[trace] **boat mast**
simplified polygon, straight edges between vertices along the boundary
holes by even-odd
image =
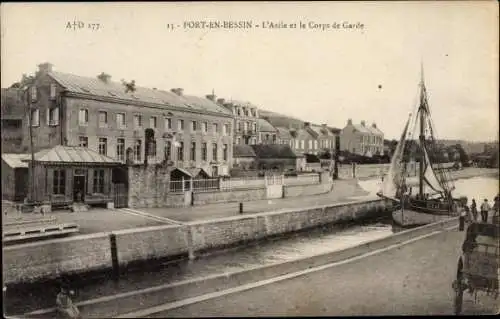
[[[423,191],[424,183],[424,173],[425,153],[423,149],[425,146],[425,134],[424,136],[425,128],[425,120],[424,116],[425,106],[425,91],[424,78],[423,65],[421,62],[421,70],[420,93],[420,103],[418,111],[420,116],[420,133],[419,137],[421,148],[420,156],[419,173],[419,194],[420,198],[423,198],[424,190]]]

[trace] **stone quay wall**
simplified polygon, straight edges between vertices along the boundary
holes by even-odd
[[[32,243],[6,247],[3,248],[3,267],[5,284],[23,283],[57,278],[62,275],[84,273],[94,270],[116,270],[131,263],[148,260],[182,256],[193,257],[202,252],[217,250],[229,246],[240,245],[268,237],[325,225],[347,220],[354,220],[376,215],[390,208],[392,204],[386,200],[376,200],[338,204],[236,216],[213,220],[187,223],[180,225],[169,225],[125,230]]]

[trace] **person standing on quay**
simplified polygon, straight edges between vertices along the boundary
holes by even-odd
[[[471,207],[470,207],[473,219],[473,222],[475,222],[479,219],[477,219],[478,215],[477,206],[475,199],[472,199],[472,202]]]
[[[487,199],[484,199],[484,201],[481,206],[481,214],[482,222],[486,223],[488,220],[488,213],[491,208],[489,204]]]

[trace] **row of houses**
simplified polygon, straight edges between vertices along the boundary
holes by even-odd
[[[27,155],[33,150],[35,162],[30,183],[39,191],[38,197],[56,202],[66,202],[81,198],[84,193],[87,202],[108,202],[112,192],[112,185],[125,183],[122,164],[164,164],[187,174],[191,171],[203,172],[207,176],[227,176],[236,164],[239,168],[243,158],[241,154],[253,153],[257,169],[305,170],[308,156],[336,148],[336,141],[340,138],[339,147],[346,147],[356,152],[377,152],[383,135],[375,126],[371,128],[355,125],[350,120],[343,130],[324,125],[317,125],[305,122],[302,127],[295,128],[275,126],[267,119],[260,116],[258,107],[248,102],[219,100],[213,93],[202,97],[186,94],[182,88],[162,89],[140,87],[133,81],[112,81],[110,75],[102,73],[94,77],[86,77],[55,71],[50,63],[39,64],[36,74],[7,89],[2,89],[2,164],[15,169],[26,169],[32,157]],[[9,174],[9,182],[27,179],[14,174]]]

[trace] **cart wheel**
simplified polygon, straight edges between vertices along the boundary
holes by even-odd
[[[455,315],[460,315],[462,311],[463,299],[464,288],[463,285],[463,274],[462,270],[463,268],[463,264],[462,259],[459,259],[457,272],[457,276],[456,280],[454,284],[455,295],[454,302],[454,309]]]

